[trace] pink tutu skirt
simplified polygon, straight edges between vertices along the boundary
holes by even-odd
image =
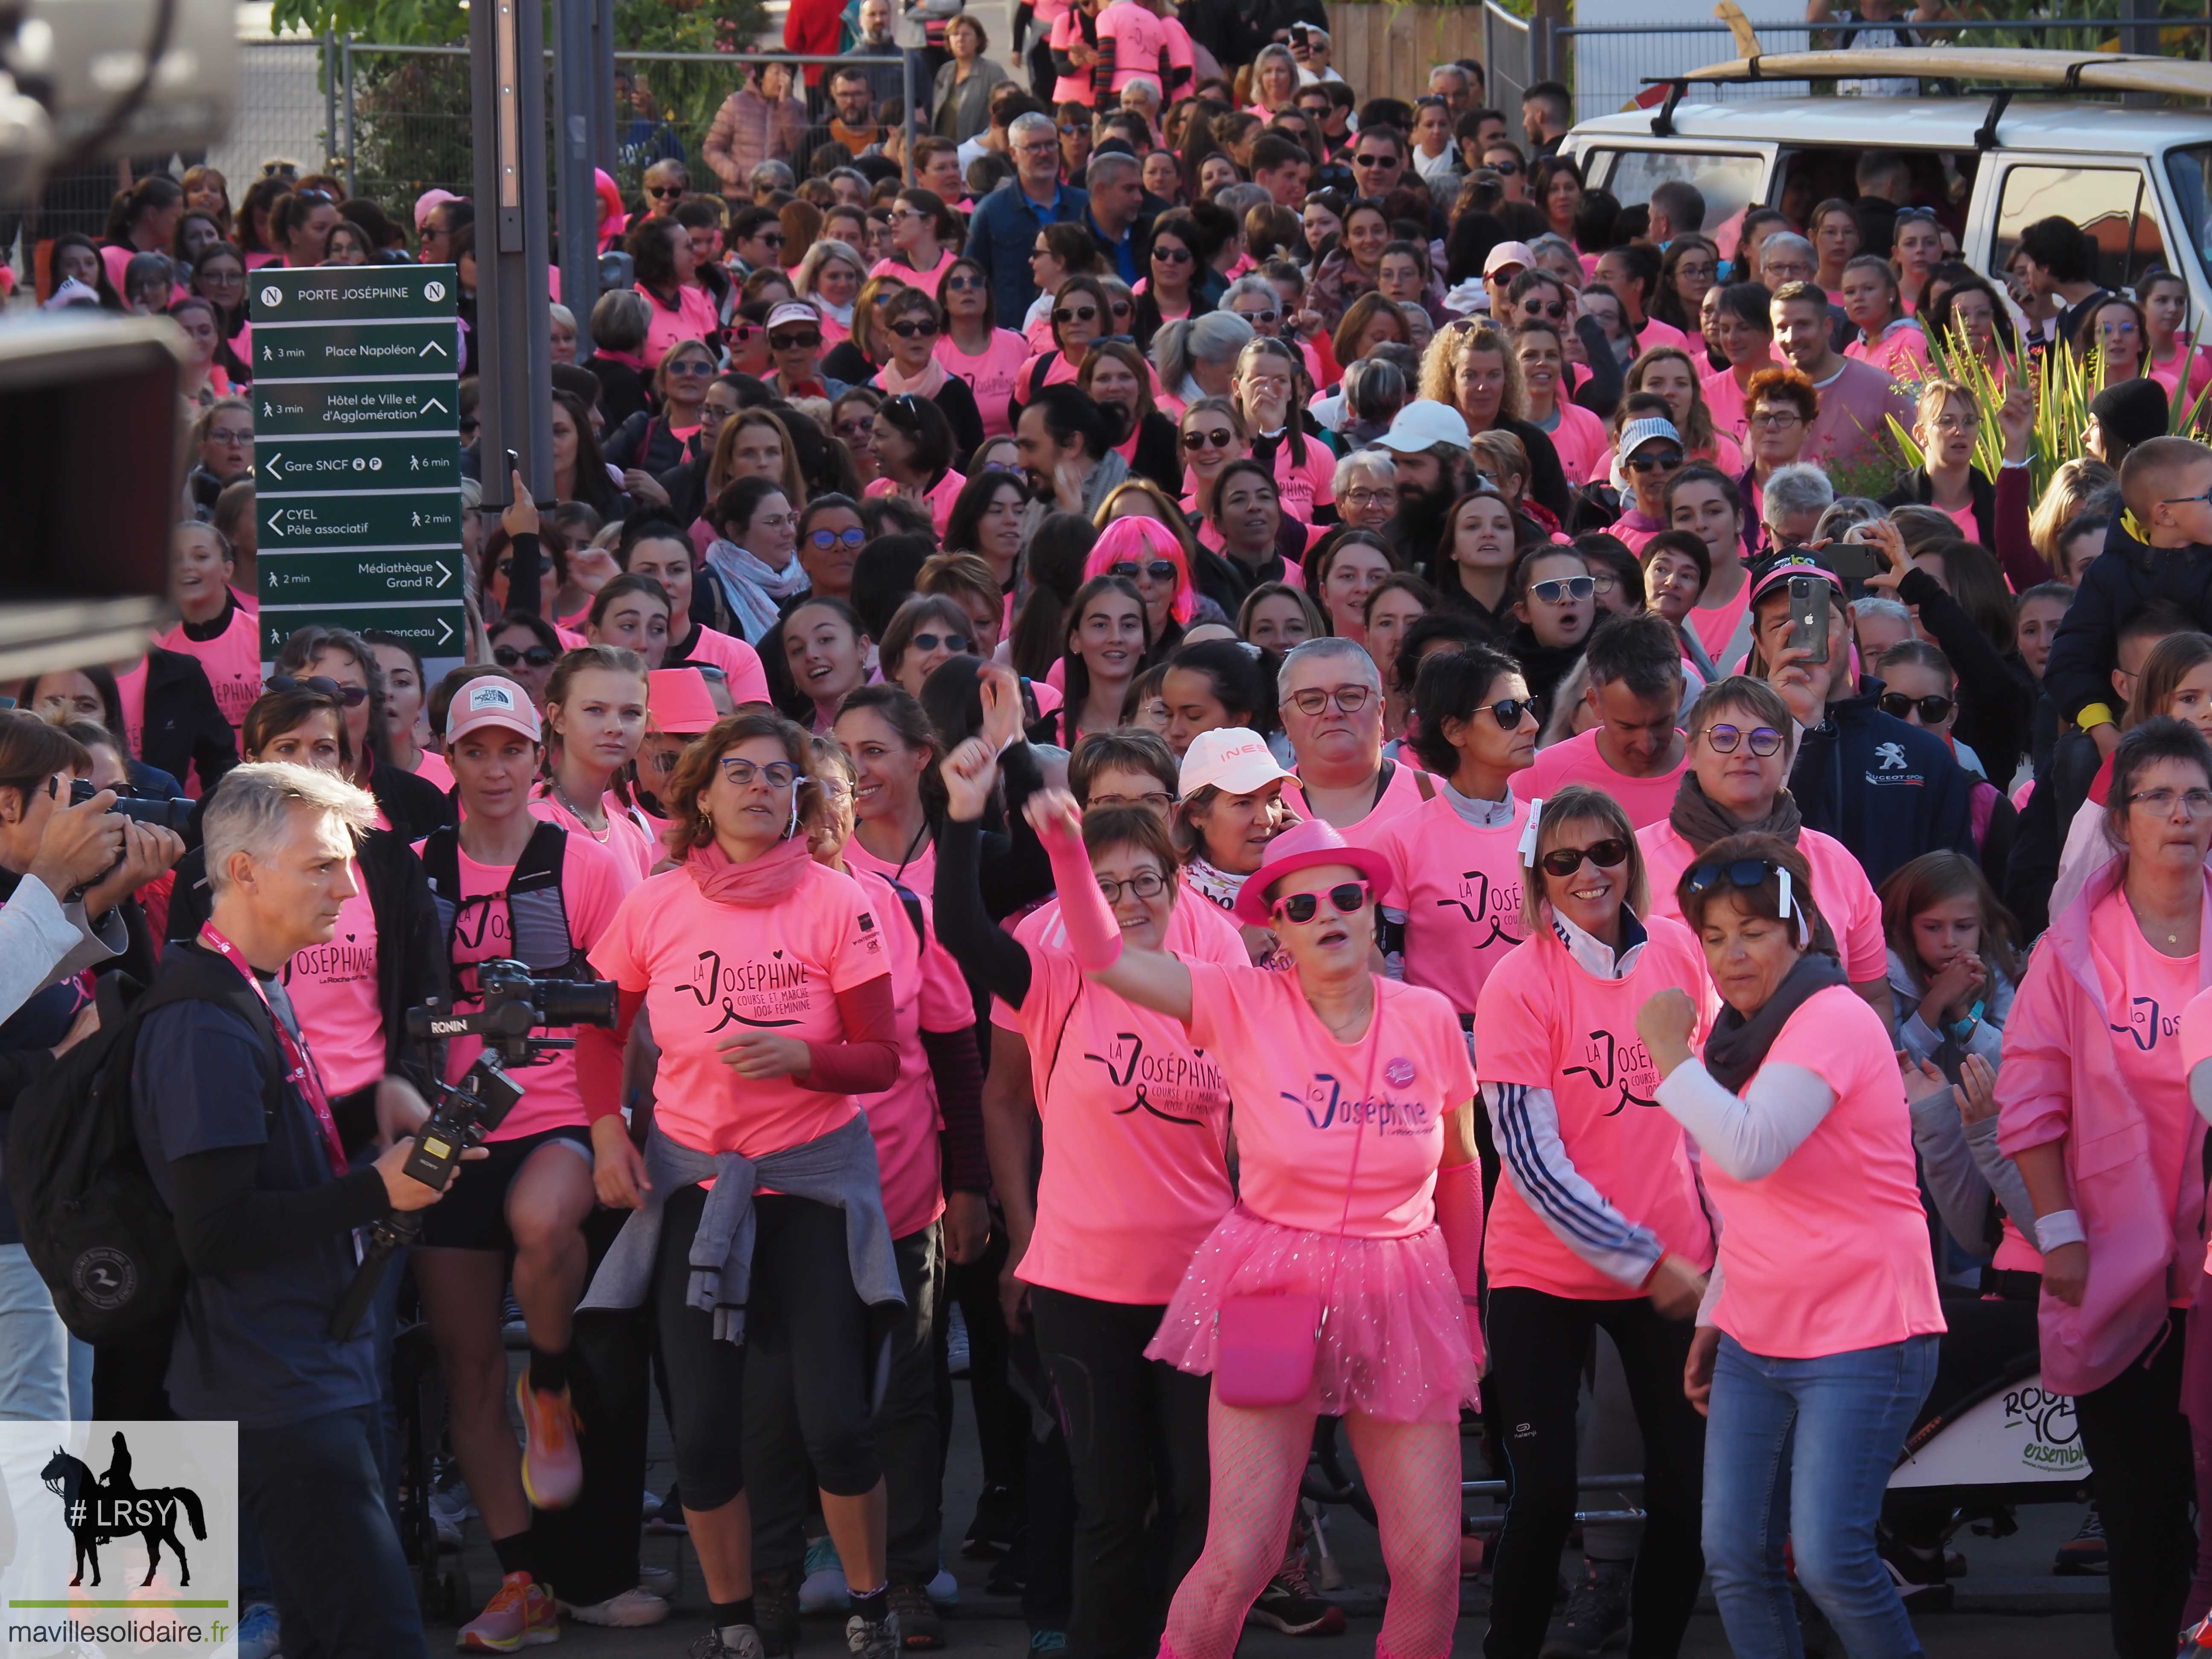
[[[1479,1360],[1461,1295],[1439,1229],[1402,1238],[1361,1238],[1288,1228],[1264,1219],[1240,1205],[1229,1212],[1196,1252],[1146,1351],[1147,1356],[1195,1375],[1211,1375],[1216,1366],[1216,1309],[1226,1297],[1293,1293],[1324,1297],[1328,1311],[1307,1405],[1322,1414],[1356,1411],[1385,1421],[1456,1422],[1462,1407],[1478,1404]]]

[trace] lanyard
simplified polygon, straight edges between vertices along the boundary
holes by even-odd
[[[291,1071],[287,1079],[300,1088],[313,1109],[325,1143],[334,1174],[342,1176],[348,1172],[348,1164],[322,1081],[300,1039],[295,1038],[284,1020],[277,1015],[262,984],[229,940],[210,921],[203,927],[198,941],[235,966],[268,1010]]]

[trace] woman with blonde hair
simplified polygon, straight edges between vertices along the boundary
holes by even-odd
[[[804,509],[807,496],[794,443],[786,425],[772,410],[763,407],[741,410],[724,422],[716,441],[707,475],[705,499],[716,501],[727,484],[744,477],[763,477],[778,480],[794,512]]]
[[[812,303],[821,316],[824,346],[833,348],[851,335],[855,313],[855,299],[866,276],[867,262],[849,243],[832,237],[822,237],[808,247],[799,264],[794,283],[797,296]]]
[[[848,338],[823,358],[822,372],[854,386],[869,381],[890,358],[889,337],[884,326],[884,307],[908,285],[896,277],[872,274],[859,287],[852,307]]]
[[[2117,492],[2118,478],[2113,470],[2100,461],[2084,457],[2068,460],[2059,465],[2030,514],[2029,538],[2036,551],[2053,570],[2064,574],[2060,547],[2063,532],[2075,519],[2087,512],[2097,499]]]
[[[1485,320],[1452,324],[1438,332],[1423,357],[1418,397],[1455,410],[1466,421],[1470,434],[1493,429],[1507,431],[1520,438],[1530,462],[1529,494],[1563,525],[1571,511],[1571,489],[1550,438],[1525,418],[1526,405],[1516,349],[1504,331]]]
[[[1665,398],[1689,459],[1711,464],[1731,477],[1741,477],[1745,463],[1741,450],[1732,436],[1717,430],[1705,397],[1700,370],[1687,352],[1674,346],[1659,346],[1641,353],[1626,372],[1613,434],[1616,442],[1631,393],[1648,392]],[[1614,469],[1614,454],[1609,450],[1601,463],[1605,471],[1592,481],[1605,481]]]

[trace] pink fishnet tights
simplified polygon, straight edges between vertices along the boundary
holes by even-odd
[[[1228,1407],[1215,1401],[1210,1413],[1211,1502],[1206,1547],[1174,1597],[1163,1638],[1161,1659],[1232,1659],[1248,1610],[1282,1563],[1297,1494],[1311,1442],[1315,1414],[1303,1407],[1253,1410]],[[1379,1659],[1447,1659],[1459,1610],[1460,1449],[1456,1424],[1387,1423],[1355,1413],[1346,1419],[1352,1449],[1377,1510],[1381,1542],[1391,1586],[1376,1650]]]

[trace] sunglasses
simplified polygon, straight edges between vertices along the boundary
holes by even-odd
[[[1275,310],[1242,310],[1236,313],[1257,326],[1272,326],[1277,323],[1280,313]]]
[[[1271,914],[1300,926],[1312,921],[1318,914],[1322,896],[1312,893],[1297,893],[1275,901]],[[1327,890],[1326,898],[1337,914],[1346,915],[1356,915],[1368,903],[1371,887],[1365,880],[1340,884]]]
[[[665,372],[672,377],[696,378],[711,378],[716,371],[714,363],[697,358],[688,358],[666,365]]]
[[[548,666],[556,660],[557,653],[541,646],[520,649],[504,646],[495,647],[492,653],[495,660],[500,666],[511,668],[522,664],[538,669]]]
[[[1625,460],[1622,464],[1626,470],[1639,475],[1655,471],[1671,471],[1680,469],[1684,463],[1684,455],[1678,451],[1662,453],[1654,455],[1642,455]]]
[[[939,325],[933,320],[903,320],[889,325],[890,331],[900,338],[908,340],[933,337],[939,333]]]
[[[1560,604],[1591,599],[1596,591],[1595,579],[1589,574],[1578,577],[1547,580],[1532,584],[1528,591],[1531,596],[1541,603]]]
[[[779,351],[793,349],[815,349],[820,346],[823,337],[819,331],[808,331],[779,337],[771,335],[769,340],[771,349]]]
[[[1054,309],[1051,320],[1056,324],[1065,325],[1073,322],[1091,322],[1097,319],[1098,313],[1096,306],[1084,306]]]
[[[1702,893],[1722,884],[1741,890],[1756,890],[1767,880],[1780,874],[1780,866],[1770,860],[1747,858],[1721,862],[1699,864],[1692,867],[1685,878],[1689,893]]]
[[[684,192],[682,187],[672,186],[653,187],[648,185],[646,194],[657,198],[673,198],[680,197]]]
[[[1564,301],[1546,302],[1533,301],[1518,307],[1524,317],[1547,319],[1556,320],[1564,319],[1567,308]]]
[[[941,647],[951,653],[957,654],[967,652],[973,643],[969,636],[958,635],[939,635],[934,632],[918,632],[909,637],[909,647],[925,653],[937,650]]]
[[[959,275],[946,278],[945,288],[947,292],[983,291],[986,283],[979,277],[968,275]]]
[[[1488,170],[1504,177],[1516,176],[1522,170],[1520,164],[1509,158],[1485,164]]]
[[[1741,743],[1747,743],[1751,753],[1757,757],[1770,757],[1780,750],[1784,741],[1781,734],[1772,728],[1761,726],[1745,732],[1731,725],[1716,724],[1706,728],[1704,736],[1708,745],[1715,753],[1728,754],[1735,752]]]
[[[1152,257],[1154,260],[1176,264],[1189,263],[1194,257],[1188,249],[1157,246],[1152,249]]]
[[[1388,157],[1370,154],[1354,156],[1354,166],[1364,168],[1397,164],[1397,159],[1395,155]]]
[[[1608,837],[1583,848],[1561,847],[1543,854],[1537,862],[1544,872],[1556,878],[1568,878],[1578,871],[1585,860],[1601,870],[1619,867],[1627,858],[1629,843],[1623,838]]]
[[[1524,718],[1537,714],[1537,703],[1534,698],[1510,699],[1498,700],[1491,705],[1480,706],[1468,711],[1468,719],[1486,711],[1491,713],[1500,728],[1510,731],[1517,728]]]
[[[1181,434],[1184,447],[1194,451],[1209,448],[1228,448],[1236,441],[1233,428],[1219,428],[1210,431],[1191,430]]]
[[[1177,567],[1171,561],[1158,559],[1142,566],[1133,561],[1119,562],[1109,567],[1109,574],[1134,580],[1140,574],[1158,581],[1175,580],[1178,575]]]
[[[818,550],[827,550],[841,544],[848,547],[857,547],[864,544],[866,538],[866,530],[856,526],[840,531],[817,529],[811,532],[810,539]]]
[[[780,247],[784,246],[786,239],[781,233],[763,233],[754,237],[746,239],[769,247]]]
[[[369,694],[366,687],[343,685],[328,677],[317,676],[302,678],[277,674],[265,683],[267,690],[287,692],[303,690],[341,699],[347,708],[357,708],[368,701]]]
[[[1878,701],[1882,712],[1899,720],[1906,720],[1917,709],[1922,723],[1929,726],[1937,725],[1948,717],[1956,706],[1954,698],[1934,695],[1914,698],[1901,693],[1885,692]]]

